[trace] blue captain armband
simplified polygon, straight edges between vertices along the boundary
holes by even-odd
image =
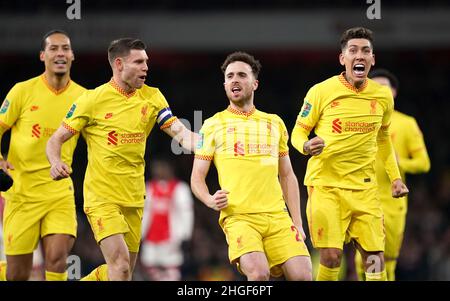
[[[163,108],[165,109],[160,110],[157,116],[157,122],[160,128],[161,127],[162,127],[166,121],[167,121],[171,118],[174,117],[170,108],[169,107]]]

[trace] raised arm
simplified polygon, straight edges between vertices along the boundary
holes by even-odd
[[[294,224],[302,236],[304,241],[306,237],[302,225],[302,221],[300,209],[300,198],[299,187],[297,179],[292,167],[289,155],[287,155],[279,158],[279,174],[280,182],[284,197],[292,219]]]
[[[164,132],[176,140],[184,148],[193,152],[195,151],[195,148],[199,138],[198,134],[187,129],[185,125],[181,121],[177,119],[168,127],[162,129]]]
[[[191,177],[191,188],[195,196],[207,206],[217,211],[223,209],[228,206],[228,201],[227,197],[228,191],[223,190],[219,190],[213,195],[211,195],[205,181],[207,175],[212,161],[195,158],[194,160],[192,172]]]
[[[47,144],[46,151],[47,158],[51,165],[50,173],[53,180],[58,180],[69,177],[72,171],[70,167],[65,163],[61,161],[61,149],[63,144],[73,136],[76,135],[61,125],[56,131],[50,138]]]

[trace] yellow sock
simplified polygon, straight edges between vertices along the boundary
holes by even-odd
[[[107,281],[109,280],[108,273],[107,265],[106,264],[102,264],[104,265],[101,265],[95,269],[89,274],[86,276],[80,279],[82,281]]]
[[[334,268],[329,268],[321,264],[319,264],[319,267],[316,279],[316,281],[337,281],[339,276],[340,267]]]
[[[55,272],[51,272],[46,270],[45,273],[45,280],[48,281],[67,281],[68,275],[67,271],[66,271],[62,273]]]
[[[7,263],[4,261],[0,261],[0,281],[7,281],[6,276],[6,271]]]
[[[358,280],[361,281],[365,281],[365,272],[364,265],[363,263],[361,254],[358,252],[356,252],[355,255],[355,268]]]
[[[395,272],[397,261],[395,260],[389,260],[384,262],[386,263],[385,264],[387,276],[387,280],[390,281],[395,281]]]
[[[385,268],[382,272],[372,273],[365,272],[366,281],[387,281],[387,277]]]

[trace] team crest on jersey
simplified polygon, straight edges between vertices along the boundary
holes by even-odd
[[[73,114],[76,108],[76,104],[73,104],[69,111],[68,112],[66,116],[66,118],[68,118],[72,117]]]
[[[145,105],[141,108],[141,121],[145,123],[148,119],[148,106],[147,104]]]
[[[370,110],[370,114],[376,114],[377,110],[377,100],[371,100],[370,105],[371,109]]]
[[[203,147],[204,139],[204,133],[201,133],[200,131],[200,136],[196,146],[196,149],[201,149]]]
[[[7,99],[5,99],[1,107],[0,108],[0,114],[2,114],[6,113],[7,109],[8,110],[10,103]]]
[[[309,102],[305,101],[305,102],[302,109],[301,113],[301,117],[303,117],[303,118],[308,116],[311,110],[312,106]]]

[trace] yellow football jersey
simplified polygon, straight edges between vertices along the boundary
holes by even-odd
[[[422,133],[414,117],[409,116],[394,110],[392,116],[390,129],[393,144],[395,151],[399,159],[400,171],[403,179],[405,179],[405,173],[417,173],[429,171],[430,166],[430,161],[425,144]],[[380,198],[382,202],[384,212],[388,212],[393,214],[406,213],[407,207],[407,197],[403,197],[398,199],[393,198],[391,194],[391,184],[385,170],[382,160],[377,155],[377,161],[376,168]]]
[[[286,207],[278,177],[279,158],[288,155],[288,134],[284,123],[279,116],[262,112],[254,108],[250,113],[243,113],[230,107],[218,113],[205,121],[200,132],[200,138],[195,154],[196,159],[213,160],[218,172],[220,188],[228,191],[228,207],[221,211],[220,222],[227,216],[236,213],[251,213],[283,211]]]
[[[89,207],[99,203],[116,203],[122,206],[135,207],[143,207],[145,194],[144,172],[145,168],[144,156],[146,144],[146,140],[156,121],[161,129],[168,127],[177,119],[172,114],[168,104],[162,93],[157,89],[146,85],[130,94],[126,94],[112,79],[111,81],[85,93],[74,103],[63,122],[64,127],[74,133],[81,131],[87,143],[88,149],[88,163],[84,183],[84,206]]]
[[[308,186],[330,186],[348,189],[366,189],[376,185],[375,166],[375,157],[377,150],[377,136],[380,131],[386,131],[389,125],[394,103],[391,93],[388,89],[369,79],[365,81],[361,88],[357,89],[348,83],[343,74],[333,77],[313,86],[307,93],[301,110],[298,116],[292,136],[292,143],[303,154],[303,144],[307,141],[310,131],[315,127],[315,134],[325,140],[325,147],[322,153],[309,159],[305,176],[304,184]],[[389,170],[392,180],[400,177],[393,153],[389,153]],[[387,149],[391,149],[390,142]],[[387,138],[387,133],[383,132]]]
[[[70,178],[59,181],[53,181],[50,176],[50,165],[46,157],[46,145],[49,138],[60,125],[64,117],[71,105],[86,89],[72,81],[62,90],[56,91],[49,86],[44,76],[42,75],[16,84],[9,92],[0,109],[0,124],[2,133],[11,127],[11,138],[7,160],[11,162],[15,169],[10,171],[14,180],[14,184],[5,194],[6,199],[10,200],[16,197],[32,202],[36,201],[51,200],[73,194],[73,185]],[[64,145],[61,152],[63,160],[71,165],[74,150],[79,136],[75,136]]]

